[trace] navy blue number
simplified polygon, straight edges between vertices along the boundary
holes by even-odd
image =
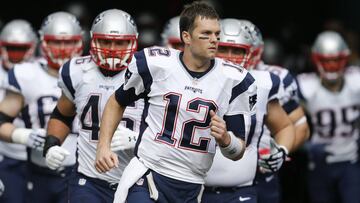
[[[158,55],[165,56],[170,56],[170,52],[171,53],[169,49],[162,48],[156,47],[158,48],[149,48],[149,56],[154,56]]]
[[[217,111],[217,107],[214,102],[206,100],[199,98],[197,98],[189,102],[186,110],[192,112],[200,112],[200,108],[205,108],[207,111],[203,119],[201,120],[191,119],[183,122],[181,136],[180,134],[179,148],[195,151],[206,152],[208,147],[209,139],[207,138],[199,138],[199,141],[196,143],[193,141],[194,135],[196,129],[205,129],[209,128],[210,122],[210,110]],[[177,121],[180,103],[181,101],[181,95],[174,93],[169,93],[164,96],[164,98],[167,102],[163,123],[163,128],[160,133],[158,133],[156,138],[157,140],[170,145],[175,146],[177,141],[174,137]]]
[[[83,109],[82,113],[80,117],[80,121],[82,125],[82,129],[86,130],[91,131],[91,140],[98,140],[99,136],[100,124],[100,110],[99,112],[100,106],[100,95],[91,95],[87,103]],[[125,126],[133,131],[135,126],[135,121],[129,118],[123,117],[122,122],[125,122]],[[90,112],[90,117],[91,121],[90,122],[86,122],[87,117]],[[129,106],[136,106],[133,104]]]
[[[318,112],[317,112],[315,116],[316,116],[315,129],[319,136],[325,138],[330,138],[334,136],[335,135],[335,131],[337,128],[337,116],[340,116],[340,120],[344,126],[347,126],[349,130],[343,130],[340,134],[345,137],[346,136],[351,136],[353,133],[356,127],[356,122],[358,121],[359,117],[359,107],[357,106],[349,106],[351,107],[346,107],[341,109],[341,114],[336,114],[335,110],[329,109],[325,109]]]
[[[208,147],[209,139],[210,138],[199,138],[199,142],[194,144],[193,140],[193,136],[195,132],[195,129],[204,129],[209,128],[211,118],[209,114],[210,110],[217,111],[217,107],[213,102],[197,98],[197,99],[191,101],[188,106],[187,111],[200,112],[200,108],[206,108],[207,112],[203,120],[196,120],[194,119],[184,122],[182,131],[183,135],[181,140],[180,143],[180,148],[185,148],[191,150],[199,151],[202,152],[206,152]]]
[[[100,123],[99,110],[100,96],[98,95],[91,95],[87,103],[83,109],[82,113],[80,117],[80,121],[82,125],[82,129],[86,130],[91,131],[91,140],[98,140],[99,134],[99,129],[100,129],[99,125]],[[85,121],[89,112],[90,114],[91,121],[86,123]]]
[[[164,98],[167,102],[165,113],[163,121],[163,128],[161,132],[157,134],[157,139],[171,145],[174,145],[176,141],[177,140],[173,137],[175,132],[175,129],[177,118],[179,107],[180,105],[181,95],[173,93],[169,93],[169,94],[164,95]]]
[[[42,96],[37,100],[38,112],[38,116],[41,128],[45,128],[46,125],[49,119],[51,114],[52,114],[53,108],[49,108],[47,107],[55,106],[58,99],[57,97],[53,96]]]

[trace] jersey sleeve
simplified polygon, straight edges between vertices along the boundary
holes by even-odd
[[[74,100],[75,91],[73,83],[70,72],[70,65],[71,60],[69,60],[61,67],[58,81],[58,85],[61,89],[65,96],[72,101]]]
[[[16,69],[16,65],[15,67],[9,70],[8,73],[7,77],[3,84],[3,87],[8,90],[18,93],[21,93],[21,87],[19,82],[18,81],[18,77],[16,73],[17,67]]]
[[[284,93],[282,105],[283,108],[288,114],[295,110],[295,109],[299,107],[299,106],[298,85],[297,85],[296,81],[289,71],[286,76],[284,78],[282,82],[283,83]]]
[[[272,83],[270,91],[268,97],[268,101],[274,100],[275,99],[279,99],[279,93],[281,85],[281,82],[279,76],[276,75],[270,72],[269,72]]]
[[[151,86],[153,82],[153,79],[151,74],[149,68],[144,50],[134,54],[134,57],[129,65],[124,76],[125,78],[124,83],[117,89],[115,93],[115,97],[118,103],[123,106],[127,106],[140,98],[146,97],[150,91]]]
[[[233,132],[236,136],[244,140],[245,140],[245,135],[248,134],[245,129],[250,129],[246,125],[246,123],[252,123],[248,121],[251,120],[251,116],[255,114],[256,110],[257,96],[257,88],[255,83],[255,79],[252,77],[250,73],[246,73],[246,75],[243,80],[232,88],[231,96],[229,102],[229,106],[228,110],[225,114],[224,117],[228,130]]]

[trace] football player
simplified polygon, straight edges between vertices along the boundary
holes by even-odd
[[[288,70],[282,67],[265,64],[261,59],[264,44],[260,30],[252,23],[246,20],[241,20],[249,27],[255,41],[256,41],[253,47],[253,53],[248,65],[256,70],[261,70],[268,71],[280,77],[281,83],[283,87],[282,95],[279,97],[279,101],[286,113],[287,113],[295,128],[295,140],[292,149],[289,153],[299,148],[309,138],[309,128],[303,108],[299,104],[299,100],[297,92],[298,87],[295,80]],[[280,202],[280,191],[277,174],[280,167],[269,167],[271,164],[273,156],[272,150],[273,142],[271,133],[265,125],[264,131],[260,139],[259,148],[259,169],[256,178],[257,185],[256,186],[258,197],[258,203]]]
[[[117,155],[120,160],[120,165],[106,173],[98,173],[94,166],[96,155],[96,149],[99,138],[100,119],[107,100],[124,81],[125,71],[137,48],[137,41],[138,37],[137,28],[131,16],[122,10],[110,9],[101,13],[95,18],[91,30],[90,56],[76,57],[64,64],[60,71],[59,84],[63,93],[60,98],[49,122],[45,146],[46,161],[49,167],[55,169],[59,168],[69,153],[67,149],[61,146],[70,131],[73,117],[77,115],[80,120],[79,134],[77,151],[78,157],[78,165],[69,183],[69,202],[78,202],[96,203],[101,202],[112,203],[117,185],[124,169],[133,156],[133,151],[140,127],[140,122],[143,110],[143,100],[133,103],[126,110],[122,122],[115,133],[110,147]]]
[[[180,31],[179,24],[180,16],[176,16],[167,21],[161,34],[162,42],[162,46],[166,47],[171,48],[177,49],[183,51],[184,47],[184,43],[181,41],[180,36]]]
[[[34,52],[36,48],[37,42],[36,34],[30,23],[22,19],[16,19],[7,23],[2,30],[0,34],[1,59],[0,66],[1,89],[0,94],[0,101],[2,100],[5,94],[5,90],[3,88],[3,83],[7,77],[7,72],[16,64],[32,60],[34,59]],[[20,144],[10,143],[4,141],[0,141],[0,180],[2,180],[4,188],[2,193],[0,196],[0,202],[8,203],[23,203],[25,198],[26,184],[26,159],[27,161],[26,147]],[[21,119],[15,119],[14,123],[18,128],[24,125]]]
[[[215,152],[215,145],[219,145],[222,153],[229,159],[236,160],[241,158],[245,150],[245,120],[256,112],[256,86],[253,78],[247,71],[221,59],[215,58],[220,30],[219,17],[215,10],[205,3],[196,1],[186,6],[180,16],[180,24],[181,38],[185,45],[184,52],[178,50],[159,47],[151,47],[135,53],[125,75],[125,83],[109,98],[103,114],[100,130],[100,137],[97,150],[96,167],[99,172],[106,172],[119,165],[118,157],[111,150],[110,145],[112,136],[126,107],[134,101],[140,98],[146,98],[143,124],[135,150],[136,157],[132,159],[123,174],[118,189],[120,195],[115,195],[115,202],[124,202],[127,196],[127,202],[196,202],[200,201],[205,176],[211,165]]]
[[[254,185],[254,181],[257,168],[258,152],[258,144],[264,123],[271,131],[276,141],[272,141],[272,156],[267,167],[276,169],[280,167],[285,160],[287,155],[292,148],[295,137],[295,131],[290,119],[282,108],[279,102],[279,96],[281,96],[281,88],[280,78],[274,74],[267,71],[255,70],[253,68],[249,69],[249,65],[256,41],[251,35],[251,29],[242,21],[235,19],[223,19],[221,22],[221,31],[218,52],[217,56],[241,65],[247,69],[254,77],[258,88],[257,99],[258,101],[256,115],[252,117],[249,125],[251,130],[248,136],[247,145],[243,159],[234,162],[227,159],[219,153],[216,153],[213,164],[208,173],[205,184],[206,185],[202,201],[207,203],[214,202],[236,202],[243,201],[257,203],[257,198],[256,189]]]
[[[310,162],[309,164],[308,183],[309,195],[311,202],[317,203],[324,202],[332,203],[339,202],[347,203],[352,202],[360,202],[359,193],[360,181],[359,174],[360,170],[358,160],[358,150],[359,128],[358,128],[360,116],[359,108],[360,100],[360,85],[359,87],[360,73],[358,67],[346,67],[350,53],[348,46],[339,33],[332,31],[324,31],[318,35],[312,47],[312,57],[318,73],[314,73],[302,74],[298,76],[298,81],[305,107],[311,119],[311,123],[313,128],[312,135],[308,148]]]
[[[75,163],[76,135],[69,136],[67,140],[63,145],[70,153],[62,167],[55,171],[48,168],[45,163],[45,159],[42,157],[45,133],[47,122],[56,103],[61,94],[61,89],[57,87],[57,82],[58,70],[61,65],[70,58],[82,54],[82,31],[76,18],[71,14],[64,12],[56,12],[49,15],[44,19],[39,32],[40,36],[42,53],[46,60],[42,59],[17,65],[9,71],[7,79],[7,89],[5,98],[0,104],[0,113],[1,121],[0,132],[1,138],[7,141],[24,145],[29,148],[28,163],[29,176],[28,189],[26,196],[26,200],[30,202],[65,202],[67,197],[67,179]],[[22,113],[25,124],[25,128],[16,127],[12,122],[22,109],[24,109]]]

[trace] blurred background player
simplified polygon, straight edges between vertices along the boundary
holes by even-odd
[[[293,77],[287,69],[278,66],[268,65],[261,61],[261,57],[263,52],[264,44],[260,30],[252,23],[246,20],[241,21],[249,28],[253,38],[255,41],[252,48],[252,56],[248,62],[249,69],[268,71],[280,77],[283,94],[279,96],[279,101],[286,113],[287,113],[295,128],[295,140],[292,149],[288,152],[291,153],[298,149],[309,137],[309,126],[308,126],[303,108],[298,104],[297,85]],[[271,133],[265,125],[263,133],[260,139],[259,148],[259,170],[256,176],[258,200],[259,203],[266,203],[270,202],[275,203],[280,201],[280,189],[277,174],[280,167],[271,167],[272,163],[277,163],[273,160],[273,151],[271,146],[273,146],[273,141],[271,137]]]
[[[360,115],[359,109],[360,99],[360,85],[359,87],[360,73],[358,67],[352,67],[346,68],[350,51],[347,45],[341,36],[337,32],[331,31],[324,31],[318,35],[312,47],[312,53],[313,61],[317,69],[318,74],[312,73],[299,75],[298,80],[302,98],[304,99],[304,105],[311,118],[312,129],[312,136],[308,146],[309,154],[309,162],[308,185],[310,201],[314,203],[321,203],[325,202],[329,203],[336,202],[348,203],[353,202],[360,202],[359,190],[360,186],[358,155],[359,123]]]
[[[96,155],[96,149],[99,137],[100,118],[107,100],[124,81],[125,71],[137,48],[138,33],[132,17],[124,11],[116,9],[110,9],[99,14],[95,19],[91,29],[91,42],[90,50],[91,56],[76,57],[64,64],[60,71],[59,84],[63,92],[49,122],[47,140],[45,144],[46,161],[49,167],[55,169],[59,168],[69,152],[65,148],[60,146],[70,131],[73,117],[77,115],[80,119],[78,146],[77,150],[78,156],[78,165],[69,185],[69,202],[78,202],[96,203],[101,202],[112,203],[117,185],[124,169],[133,156],[133,150],[138,135],[143,108],[143,100],[136,102],[127,108],[121,123],[114,135],[111,145],[112,151],[116,152],[120,160],[120,165],[107,173],[98,173],[94,166]]]
[[[235,162],[227,159],[220,153],[218,147],[214,159],[213,164],[207,175],[205,185],[206,185],[202,201],[207,203],[216,202],[241,202],[243,201],[257,203],[257,197],[255,183],[255,176],[257,168],[258,154],[258,143],[262,132],[263,124],[267,126],[276,140],[272,143],[273,157],[272,161],[274,162],[270,167],[279,168],[285,160],[288,153],[292,148],[295,137],[295,131],[291,121],[280,105],[278,97],[281,90],[280,78],[274,74],[267,71],[254,70],[253,67],[249,69],[249,60],[251,59],[255,41],[250,32],[250,28],[242,21],[235,19],[223,19],[221,22],[221,30],[220,39],[217,56],[241,65],[248,70],[254,77],[258,87],[256,116],[254,115],[248,125],[250,127],[245,153],[242,159]]]
[[[7,72],[16,64],[26,62],[34,59],[34,54],[37,44],[37,39],[36,34],[29,22],[22,19],[18,19],[8,22],[2,30],[0,34],[1,59],[0,66],[0,85],[1,83],[0,97],[1,101],[5,95],[4,83],[7,76]],[[23,203],[26,199],[25,195],[26,187],[26,163],[27,157],[26,148],[24,145],[0,141],[0,179],[3,183],[4,191],[0,196],[0,202],[9,203]],[[15,119],[14,123],[18,128],[24,125],[20,119]]]
[[[184,47],[184,43],[181,41],[180,36],[180,28],[179,24],[180,16],[176,16],[167,21],[161,34],[162,44],[162,46],[166,47],[171,48],[177,49],[183,51]]]
[[[28,181],[28,192],[26,195],[26,201],[31,202],[67,202],[67,178],[75,163],[76,135],[70,136],[64,144],[64,147],[68,149],[70,153],[67,160],[59,170],[54,171],[49,169],[45,164],[45,160],[42,156],[45,138],[45,130],[47,122],[56,103],[61,94],[61,89],[57,87],[57,79],[59,67],[70,58],[82,54],[82,31],[76,18],[72,15],[65,12],[56,12],[47,16],[44,20],[39,31],[40,37],[41,48],[43,55],[46,60],[42,59],[17,65],[9,71],[8,75],[6,96],[0,104],[1,123],[0,130],[0,134],[2,139],[10,142],[22,144],[29,148],[28,161],[29,178]],[[25,128],[17,128],[12,122],[24,107],[23,116],[25,124]]]

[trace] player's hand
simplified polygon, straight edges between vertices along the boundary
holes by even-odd
[[[211,133],[210,131],[210,133],[215,139],[219,145],[219,146],[224,147],[228,146],[229,145],[231,140],[230,135],[228,135],[226,124],[224,120],[217,115],[216,114],[212,109],[210,112],[211,119],[210,126]]]
[[[104,173],[115,167],[118,167],[118,163],[119,163],[118,159],[117,154],[111,151],[110,147],[98,145],[96,156],[95,165],[96,170],[100,173]]]
[[[275,139],[271,139],[270,142],[270,148],[269,153],[260,153],[259,156],[259,161],[260,171],[264,173],[273,173],[279,170],[286,159],[287,157],[288,151],[284,146],[280,146],[273,140]]]
[[[15,143],[17,143],[25,145],[30,148],[40,151],[42,151],[44,147],[46,133],[45,129],[33,129],[21,128],[17,128],[13,131],[12,136],[12,141]]]
[[[35,129],[37,130],[32,130],[27,141],[27,146],[31,148],[39,151],[43,151],[45,141],[46,131],[43,129]]]
[[[64,148],[60,146],[52,146],[47,152],[45,160],[46,160],[46,164],[50,169],[55,170],[56,170],[61,167],[63,162],[68,155],[70,155],[70,152]]]
[[[113,136],[111,144],[111,150],[114,151],[125,150],[134,148],[138,137],[138,133],[131,130],[121,125],[119,125]]]

